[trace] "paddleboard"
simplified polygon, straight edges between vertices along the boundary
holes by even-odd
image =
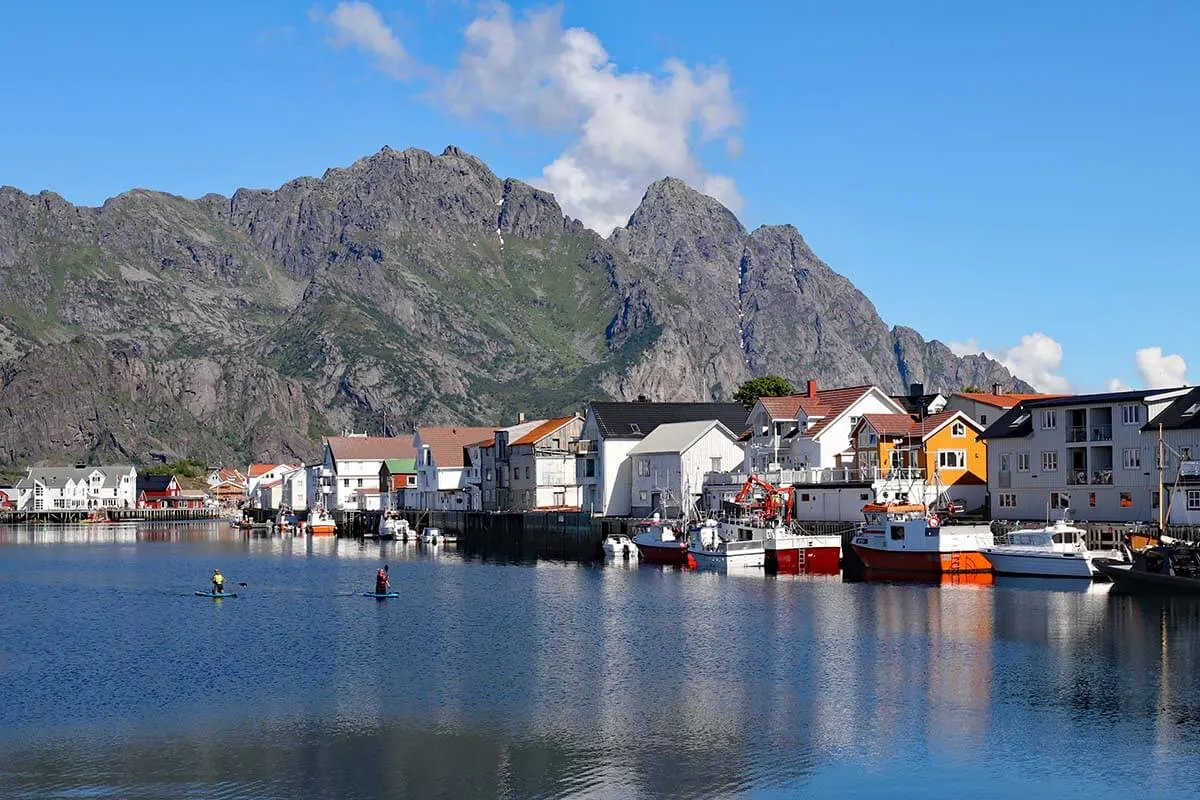
[[[397,598],[401,595],[397,592],[378,593],[372,592],[364,592],[363,596],[381,599],[390,598]]]
[[[210,592],[195,591],[195,596],[206,597],[217,599],[224,598],[236,598],[238,593],[229,593],[229,592],[217,594]]]

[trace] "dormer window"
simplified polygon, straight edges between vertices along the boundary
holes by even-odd
[[[1196,414],[1200,409],[1200,403],[1194,403],[1187,408],[1183,413],[1183,416],[1192,416]]]
[[[1030,419],[1030,414],[1021,414],[1011,423],[1010,427],[1018,427]]]
[[[951,436],[957,438],[963,438],[966,434],[965,426],[961,421],[953,423],[951,427]]]
[[[638,423],[630,423],[630,428],[632,433],[639,434],[642,432]]]

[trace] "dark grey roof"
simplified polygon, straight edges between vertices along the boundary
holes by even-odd
[[[166,491],[173,479],[173,475],[138,475],[136,481],[136,492],[140,495],[143,491],[160,492]]]
[[[1027,407],[1027,403],[1018,403],[1002,415],[978,436],[982,439],[1021,438],[1031,435],[1033,430],[1031,414]]]
[[[940,397],[945,398],[941,393],[933,393],[916,396],[908,395],[894,395],[890,398],[902,407],[908,414],[916,414],[928,409],[929,405]]]
[[[1090,405],[1131,401],[1140,401],[1152,396],[1172,392],[1185,387],[1174,387],[1176,388],[1147,389],[1095,394],[1070,395],[1036,400],[1028,400],[1020,403],[1028,408],[1045,408]]]
[[[736,435],[740,435],[746,428],[749,414],[740,403],[662,403],[637,401],[633,402],[593,402],[589,405],[604,439],[641,439],[661,424],[707,420],[719,420]]]
[[[1159,415],[1142,427],[1142,431],[1156,431],[1161,423],[1163,430],[1180,430],[1200,428],[1200,407],[1194,410],[1191,414],[1186,413],[1194,406],[1200,406],[1200,386],[1193,389],[1175,400],[1164,409]]]
[[[1040,409],[1095,405],[1136,401],[1143,401],[1154,396],[1177,391],[1186,387],[1158,389],[1146,389],[1094,394],[1074,395],[1022,401],[1002,415],[979,436],[983,439],[1020,438],[1029,436],[1033,433],[1032,412]],[[1159,419],[1176,407],[1180,398],[1159,415]],[[1189,406],[1185,405],[1179,409],[1180,413]]]

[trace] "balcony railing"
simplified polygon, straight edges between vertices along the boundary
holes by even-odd
[[[1112,485],[1113,481],[1113,474],[1111,469],[1102,469],[1092,471],[1092,483],[1098,485]]]
[[[1088,442],[1088,430],[1086,426],[1075,426],[1067,428],[1066,437],[1068,443]]]
[[[1087,469],[1070,469],[1067,474],[1067,485],[1089,485]]]
[[[820,469],[816,468],[755,472],[756,476],[776,486],[785,486],[795,484],[810,484],[871,482],[883,480],[921,481],[925,479],[926,473],[924,469],[911,467],[898,467],[892,468],[873,466],[874,467],[855,468],[849,467]],[[705,475],[705,484],[742,485],[749,478],[748,474],[743,472],[732,472],[728,473],[710,472]]]
[[[1070,469],[1067,474],[1067,485],[1112,485],[1113,481],[1113,474],[1111,469],[1098,469],[1089,471],[1084,469]]]
[[[1091,426],[1091,436],[1090,441],[1097,442],[1112,441],[1112,424],[1105,424],[1103,425],[1095,425]]]

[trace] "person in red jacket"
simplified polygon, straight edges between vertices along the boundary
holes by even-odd
[[[383,594],[388,592],[390,587],[390,583],[387,564],[382,569],[378,570],[376,575],[375,592],[378,594]]]

